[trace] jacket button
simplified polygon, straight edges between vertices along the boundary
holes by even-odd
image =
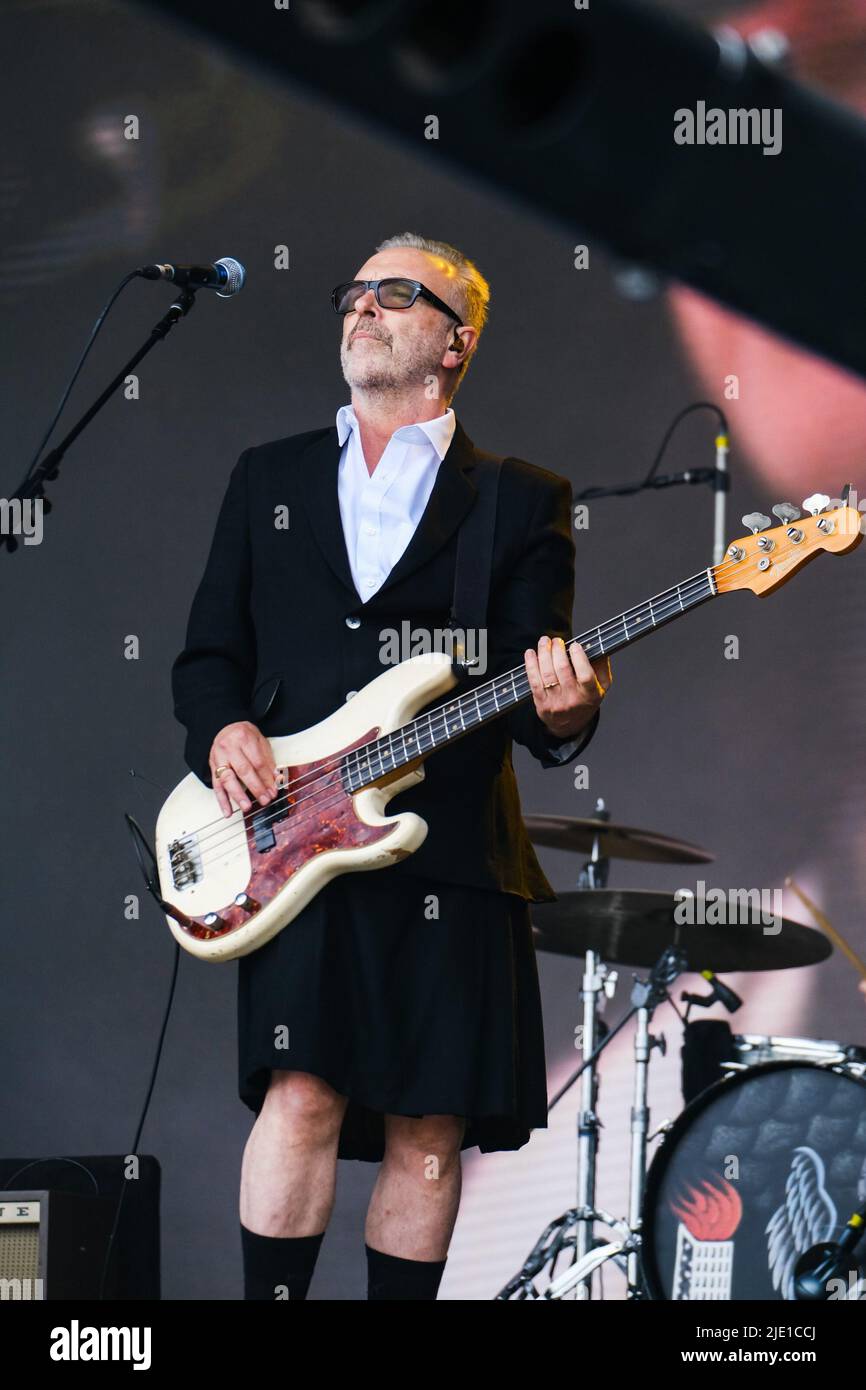
[[[352,690],[347,693],[345,698],[347,702],[352,698],[358,694],[358,691]]]
[[[361,623],[361,619],[356,615],[349,615],[345,620],[346,626],[352,629],[356,629],[360,627]]]

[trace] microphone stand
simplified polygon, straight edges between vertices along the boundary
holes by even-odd
[[[721,433],[716,438],[716,466],[713,479],[715,498],[713,563],[718,566],[723,560],[726,547],[726,518],[727,496],[730,484],[727,462],[729,447],[729,440],[727,434]]]
[[[46,513],[51,511],[51,501],[45,497],[44,486],[47,481],[54,481],[58,476],[60,465],[67,450],[139,363],[157,343],[163,341],[174,326],[190,312],[195,302],[196,288],[185,287],[163,317],[154,327],[145,343],[126,363],[96,400],[55,448],[51,450],[18,487],[9,500],[41,499]],[[17,547],[17,539],[11,534],[0,534],[0,546],[5,545],[12,553]]]
[[[647,476],[641,482],[602,487],[590,487],[575,496],[573,501],[582,502],[612,496],[632,495],[643,490],[660,489],[678,485],[711,484],[714,492],[713,564],[718,565],[723,560],[725,552],[727,494],[730,488],[730,477],[728,467],[729,440],[726,418],[719,408],[710,401],[699,401],[687,406],[675,418],[666,433]],[[686,470],[671,474],[659,475],[656,470],[676,429],[686,416],[700,409],[709,409],[715,412],[721,427],[715,439],[715,467]]]
[[[577,1205],[548,1226],[520,1270],[495,1297],[499,1300],[534,1298],[562,1299],[573,1288],[577,1302],[590,1300],[590,1277],[596,1268],[609,1259],[625,1263],[630,1301],[643,1298],[639,1261],[641,1218],[646,1182],[646,1157],[649,1116],[647,1097],[647,1077],[652,1047],[663,1046],[663,1039],[650,1036],[649,1029],[655,1009],[669,997],[669,988],[688,965],[686,953],[677,947],[667,946],[645,980],[636,976],[629,1011],[614,1028],[606,1032],[548,1105],[548,1114],[579,1077],[589,1072],[590,1090],[584,1094],[583,1105],[593,1107],[579,1116],[580,1173]],[[632,1112],[628,1220],[618,1220],[595,1205],[595,1162],[599,1122],[594,1112],[595,1063],[625,1025],[635,1016],[639,1019],[634,1044],[636,1066]],[[565,1246],[573,1247],[574,1261],[565,1273],[556,1278],[543,1296],[534,1292],[532,1280],[547,1264],[552,1269]],[[621,1236],[617,1241],[599,1245],[593,1237],[594,1222],[601,1221]],[[589,1004],[585,1019],[595,1007],[592,995],[599,990],[599,977],[586,974],[584,995]],[[595,952],[587,954],[587,966],[592,965]]]

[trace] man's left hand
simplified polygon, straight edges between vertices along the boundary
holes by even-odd
[[[551,639],[547,636],[541,636],[537,652],[530,648],[524,652],[525,664],[536,711],[548,729],[557,737],[567,738],[579,734],[591,720],[612,682],[609,659],[605,657],[590,661],[581,645],[573,641],[567,648],[562,638]]]

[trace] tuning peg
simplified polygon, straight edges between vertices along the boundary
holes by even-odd
[[[782,502],[772,507],[772,511],[782,524],[787,525],[798,519],[801,515],[801,510],[791,503],[787,502]]]
[[[747,514],[742,517],[742,524],[754,533],[755,535],[771,526],[771,518],[761,513],[756,512]]]
[[[829,505],[830,499],[827,495],[821,494],[814,494],[804,500],[802,505],[805,510],[814,516],[826,510]]]

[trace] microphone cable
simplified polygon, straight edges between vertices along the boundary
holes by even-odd
[[[130,282],[139,276],[139,271],[135,270],[124,276],[108,300],[94,323],[87,341],[61,397],[54,414],[28,468],[23,482],[18,490],[20,492],[31,479],[40,459],[65,407],[77,379],[107,317],[118,297]],[[46,510],[50,510],[50,505],[45,498],[44,503]]]

